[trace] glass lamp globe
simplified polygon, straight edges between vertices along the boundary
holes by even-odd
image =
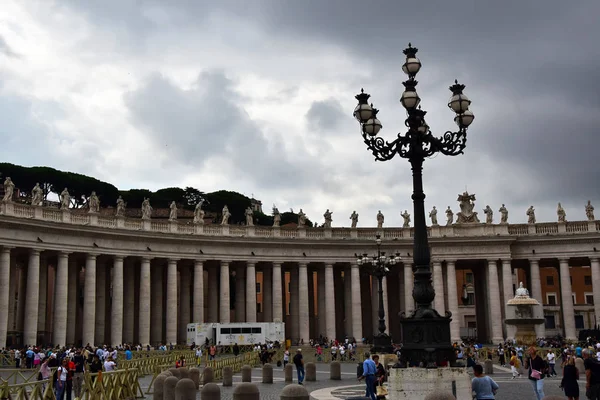
[[[376,136],[382,127],[382,125],[380,121],[376,118],[370,118],[368,121],[363,124],[363,132],[371,136]]]
[[[408,110],[412,110],[416,109],[420,102],[420,98],[417,93],[416,91],[404,91],[401,96],[400,101],[404,108]]]
[[[454,119],[455,123],[461,128],[466,128],[472,123],[474,119],[474,115],[470,110],[466,110],[466,111],[462,113],[457,115]]]
[[[363,123],[367,121],[372,117],[373,113],[372,107],[368,104],[358,104],[355,109],[353,114],[356,119],[361,123]]]
[[[411,58],[407,58],[405,63],[403,64],[402,69],[404,73],[410,76],[415,76],[419,71],[422,65],[419,59],[415,57],[409,57]]]
[[[423,124],[417,129],[420,134],[427,134],[429,131],[429,127],[424,121]]]
[[[471,103],[467,96],[461,93],[462,94],[454,94],[450,99],[448,105],[455,113],[459,114],[463,113],[468,110],[469,106]]]

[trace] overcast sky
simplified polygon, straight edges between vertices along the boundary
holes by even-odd
[[[489,203],[499,221],[498,208],[505,202],[511,223],[526,222],[525,209],[534,204],[539,221],[556,221],[556,204],[561,201],[569,220],[585,220],[584,204],[590,199],[600,212],[598,145],[600,121],[600,23],[600,1],[457,1],[263,0],[216,1],[70,0],[51,1],[3,0],[0,18],[0,160],[29,166],[42,165],[90,175],[123,189],[192,186],[207,192],[222,189],[237,191],[261,200],[268,214],[274,202],[281,211],[302,208],[312,220],[322,222],[325,209],[333,211],[333,226],[349,226],[351,211],[359,212],[359,226],[375,226],[377,210],[383,210],[387,226],[400,226],[402,210],[412,211],[410,166],[401,158],[377,163],[365,148],[352,112],[356,103],[354,96],[363,86],[381,112],[382,136],[391,141],[404,127],[405,112],[398,101],[403,89],[402,51],[409,41],[418,48],[422,66],[418,89],[432,131],[437,135],[454,128],[453,113],[447,108],[449,85],[456,79],[465,84],[476,118],[469,131],[465,154],[457,157],[438,156],[424,162],[425,206],[458,210],[457,195],[466,189],[476,195],[479,214]]]

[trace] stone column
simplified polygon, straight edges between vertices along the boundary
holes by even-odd
[[[220,278],[220,312],[219,321],[222,323],[230,323],[230,293],[229,270],[229,261],[221,261]]]
[[[564,332],[566,340],[577,340],[575,327],[574,314],[574,307],[572,295],[572,289],[570,280],[569,261],[568,257],[559,259],[560,267],[561,298],[563,317]]]
[[[335,296],[334,289],[333,268],[333,264],[325,264],[325,320],[326,330],[325,334],[328,340],[333,340],[336,338],[335,313]]]
[[[593,288],[594,309],[595,315],[594,326],[600,323],[600,258],[590,258],[590,262],[592,278]]]
[[[379,318],[378,314],[379,310],[379,301],[378,284],[378,280],[376,277],[370,276],[371,288],[371,317],[373,329],[374,334],[378,333],[378,324]]]
[[[356,263],[352,263],[350,271],[351,279],[351,292],[352,332],[351,334],[359,344],[363,336],[362,327],[362,313],[360,279],[360,274],[359,267]]]
[[[383,295],[384,304],[384,308],[386,327],[385,333],[389,334],[390,332],[390,323],[389,302],[388,296],[387,281],[387,277],[383,277],[382,283]],[[377,323],[378,325],[378,320]]]
[[[215,290],[219,287],[218,282],[217,268],[213,267],[208,269],[208,297],[209,295],[208,302],[209,306],[208,313],[208,322],[216,323],[219,322],[219,294],[218,290]]]
[[[67,322],[68,302],[76,302],[76,299],[68,297],[68,287],[72,285],[75,286],[76,282],[69,282],[69,254],[61,251],[58,255],[54,295],[54,310],[53,333],[53,342],[55,346],[65,346],[67,343]]]
[[[163,309],[164,299],[163,295],[164,287],[164,270],[162,261],[156,262],[151,267],[151,320],[151,343],[156,346],[157,343],[164,343],[163,321],[165,316],[165,313]]]
[[[190,313],[191,289],[191,271],[189,265],[183,265],[180,270],[180,318],[179,316],[180,324],[180,329],[178,335],[179,343],[186,343],[187,339],[187,324],[192,322]]]
[[[308,343],[310,336],[309,303],[308,292],[309,290],[308,285],[308,272],[306,263],[299,263],[299,289],[298,296],[299,314],[299,338],[304,340],[304,343]]]
[[[150,309],[151,304],[150,303],[151,299],[150,295],[151,273],[151,262],[150,258],[144,257],[141,259],[139,297],[139,308],[138,331],[138,341],[144,347],[150,344],[150,320],[151,316]],[[174,307],[176,313],[176,307]]]
[[[0,251],[0,348],[6,347],[6,342],[8,327],[8,318],[10,298],[9,299],[10,287],[10,252],[11,248],[3,247]]]
[[[254,323],[257,321],[256,308],[257,299],[256,284],[256,271],[254,262],[248,262],[246,270],[246,322]]]
[[[38,313],[39,301],[40,269],[40,250],[35,249],[31,249],[29,256],[25,304],[24,329],[23,343],[26,345],[33,345],[37,344]]]
[[[111,344],[115,346],[123,343],[123,317],[124,295],[124,266],[123,268],[124,258],[121,256],[115,256],[114,258],[112,284],[112,295],[111,318]]]
[[[493,344],[498,344],[504,342],[502,331],[501,308],[500,299],[500,283],[498,277],[497,261],[493,260],[488,260],[488,298],[490,310],[491,328],[491,339]]]
[[[166,305],[166,345],[177,344],[178,313],[177,298],[178,300],[177,291],[177,259],[168,259],[167,276]]]
[[[513,288],[512,276],[511,259],[503,259],[502,262],[502,281],[503,289],[504,319],[506,319],[508,314],[509,307],[507,304],[508,301],[514,297]],[[513,339],[515,335],[515,328],[510,325],[504,324],[506,331],[506,339]]]
[[[95,343],[98,345],[106,344],[105,339],[105,329],[106,307],[106,271],[107,267],[105,262],[101,262],[97,264],[96,287],[96,310],[95,319],[96,323],[95,332]]]
[[[290,272],[290,311],[289,315],[291,336],[294,342],[300,339],[299,320],[299,268],[292,268]]]
[[[19,285],[18,277],[19,273],[19,269],[16,263],[16,257],[14,253],[9,257],[10,266],[9,277],[10,275],[9,288],[9,294],[8,292],[9,299],[8,320],[7,333],[8,335],[8,331],[17,331],[17,308],[18,310],[17,288]]]
[[[540,272],[539,263],[539,259],[530,259],[529,262],[530,262],[531,294],[532,297],[537,300],[540,304],[544,305],[544,300],[542,297],[542,292]],[[545,324],[540,324],[535,326],[536,336],[539,337],[545,337]],[[569,296],[568,296],[571,301],[571,305],[570,309],[573,310],[571,291],[570,278],[568,275],[567,280],[569,292]],[[567,262],[567,274],[568,272],[568,259]],[[562,280],[561,282],[561,289],[562,287]],[[574,321],[574,315],[572,319]]]
[[[71,345],[75,344],[76,339],[75,334],[77,323],[77,306],[79,301],[78,294],[78,278],[79,270],[77,261],[74,257],[69,259],[68,266],[68,279],[67,296],[68,300],[67,307],[66,344]]]
[[[273,300],[272,304],[273,322],[283,322],[283,303],[282,282],[281,263],[273,263],[272,274],[272,286]]]
[[[235,322],[246,322],[246,266],[240,265],[235,270],[236,274],[235,279]]]
[[[405,305],[405,311],[407,315],[414,309],[414,300],[412,296],[413,287],[414,283],[413,276],[412,265],[409,263],[404,263],[404,283]]]
[[[44,342],[46,339],[45,334],[47,329],[46,324],[46,316],[50,314],[47,309],[48,285],[48,271],[49,267],[48,262],[48,257],[43,254],[41,255],[40,262],[39,288],[38,311],[38,325],[37,329],[38,333],[38,336],[44,335]]]
[[[273,291],[272,280],[272,269],[264,266],[262,274],[263,278],[262,287],[263,294],[262,298],[263,312],[263,322],[273,322],[273,316],[272,312],[273,302],[272,295]]]
[[[452,313],[452,320],[450,324],[451,336],[452,342],[460,342],[460,316],[458,306],[457,284],[456,275],[455,265],[455,261],[447,261],[447,272],[448,306],[449,311]]]
[[[352,311],[352,294],[351,277],[351,273],[350,268],[345,268],[344,271],[344,328],[344,332],[348,337],[352,336],[352,318],[353,320]]]
[[[317,330],[319,335],[326,336],[327,329],[326,324],[325,295],[326,291],[325,282],[325,271],[322,267],[317,270],[317,302],[318,324]]]
[[[134,315],[135,303],[135,263],[133,259],[127,259],[124,268],[124,274],[125,280],[124,289],[124,298],[125,306],[124,310],[123,333],[123,338],[126,343],[132,343],[135,341],[134,334],[134,329],[135,319]]]
[[[203,261],[199,260],[195,260],[194,267],[194,279],[193,302],[193,318],[194,322],[199,323],[204,323],[204,278]]]
[[[88,344],[95,345],[95,324],[96,302],[96,268],[97,254],[87,254],[84,278],[84,295],[82,335],[82,342],[85,347]]]
[[[435,293],[434,306],[436,310],[440,315],[444,315],[446,308],[444,304],[444,286],[442,264],[440,260],[434,260],[433,263],[433,280]]]

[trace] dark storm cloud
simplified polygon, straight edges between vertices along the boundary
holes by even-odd
[[[341,120],[347,116],[338,100],[330,98],[326,100],[313,102],[305,117],[307,124],[319,130],[332,130],[339,127]]]

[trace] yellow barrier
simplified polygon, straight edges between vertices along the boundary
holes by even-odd
[[[10,384],[14,384],[29,383],[37,380],[39,369],[1,369],[2,375],[0,378],[0,384],[3,385],[7,383]]]
[[[0,399],[21,400],[56,400],[52,385],[50,380],[43,380],[35,381],[10,385],[5,381],[0,387]]]
[[[84,373],[84,383],[81,395],[81,400],[115,400],[139,398],[143,398],[144,395],[138,380],[138,371],[135,369],[126,369],[107,372],[97,373]]]

